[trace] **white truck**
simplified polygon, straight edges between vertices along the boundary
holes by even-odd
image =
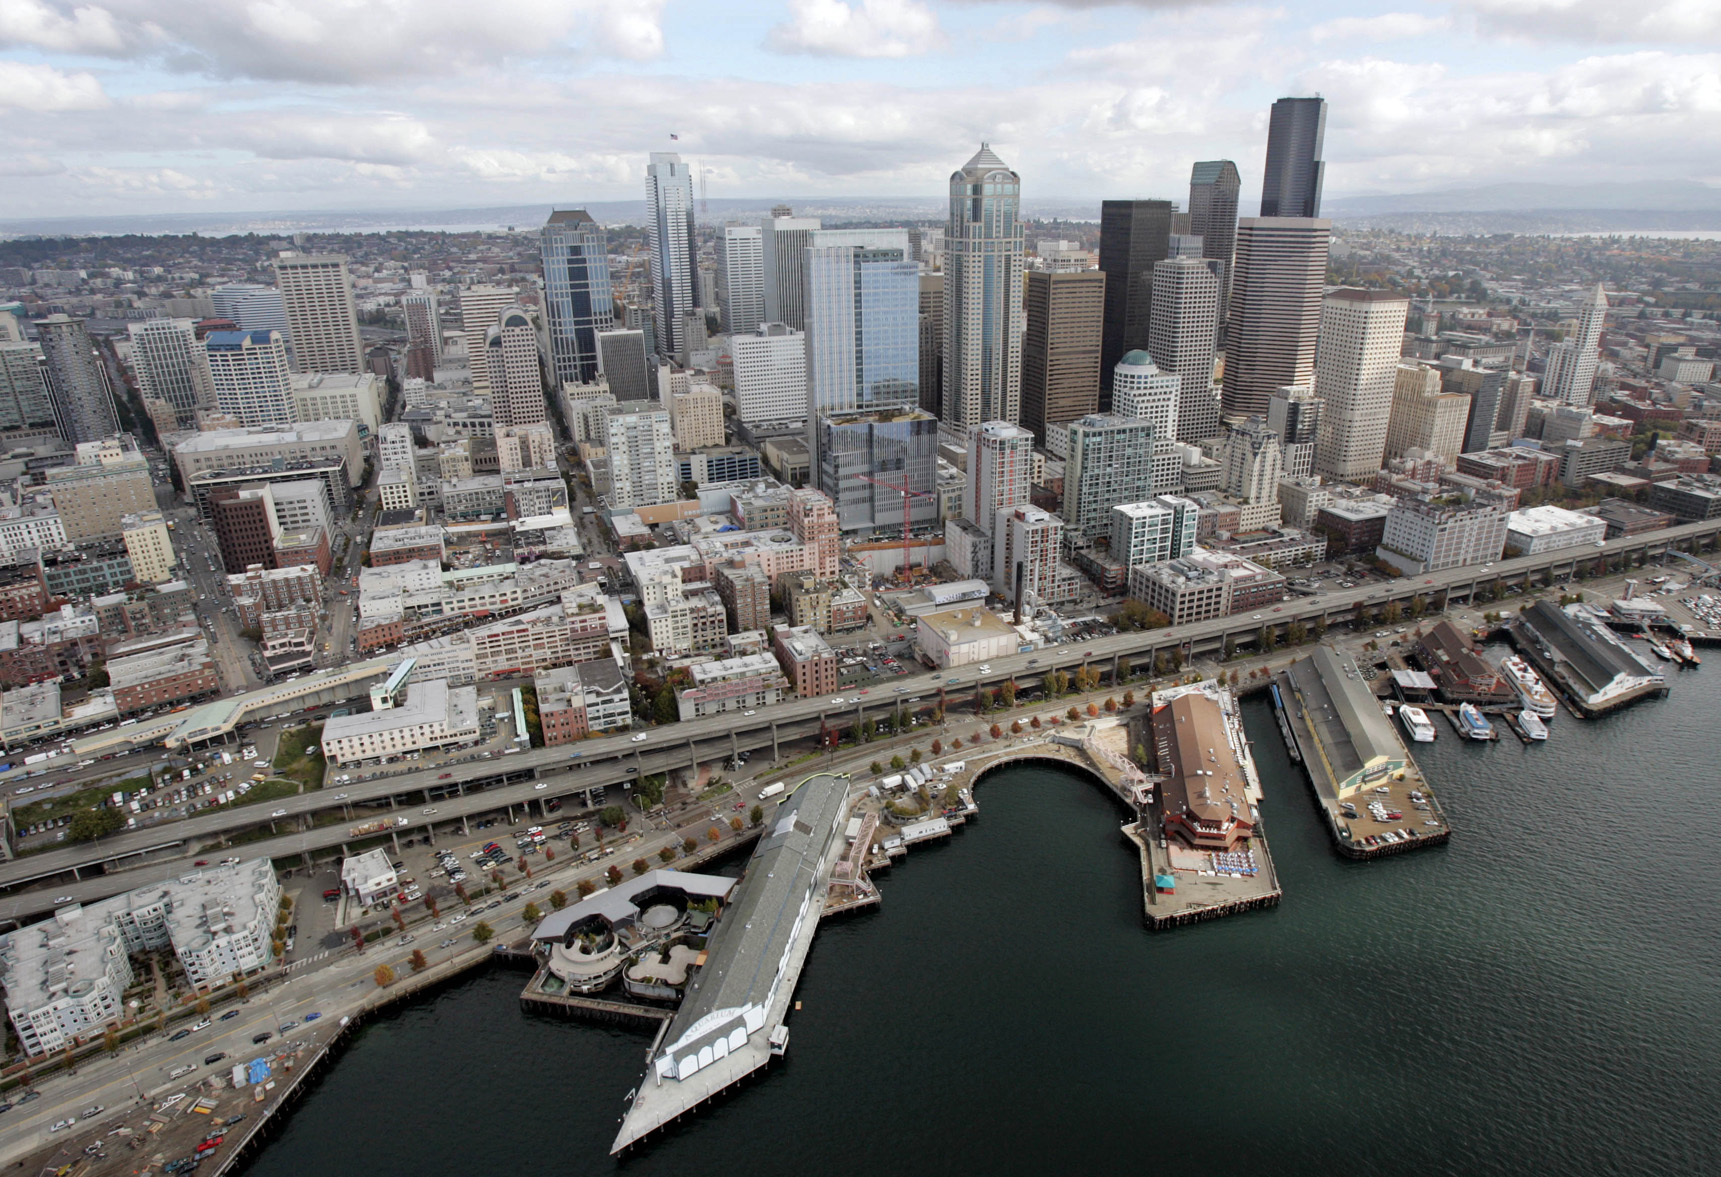
[[[782,782],[778,782],[767,786],[759,793],[759,799],[763,801],[783,792],[786,784]]]

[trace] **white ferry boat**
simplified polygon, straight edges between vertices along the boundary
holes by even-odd
[[[1399,708],[1399,716],[1406,730],[1414,742],[1433,742],[1437,731],[1422,708],[1406,704]]]
[[[1469,703],[1464,703],[1459,707],[1458,717],[1461,730],[1468,737],[1475,740],[1488,740],[1494,738],[1492,726],[1475,706]]]
[[[1534,669],[1520,655],[1510,655],[1502,661],[1501,666],[1504,677],[1519,698],[1525,710],[1533,713],[1543,719],[1552,718],[1557,712],[1556,700]]]
[[[1540,741],[1548,739],[1548,729],[1539,716],[1531,711],[1526,709],[1518,714],[1516,722],[1519,729],[1526,738],[1533,741]]]

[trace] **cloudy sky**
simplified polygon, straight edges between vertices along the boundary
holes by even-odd
[[[1418,191],[1506,181],[1721,180],[1721,0],[1303,0],[1278,6],[1210,1],[990,0],[0,0],[0,217],[212,210],[420,208],[638,198],[645,153],[675,149],[707,167],[710,196],[934,194],[982,138],[1020,170],[1026,196],[1179,195],[1194,158],[1235,157],[1248,199],[1258,189],[1267,108],[1276,95],[1320,93],[1329,98],[1328,195]]]

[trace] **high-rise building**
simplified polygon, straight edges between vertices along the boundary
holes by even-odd
[[[1101,373],[1111,373],[1126,351],[1149,348],[1153,273],[1154,265],[1168,257],[1173,205],[1169,200],[1108,200],[1102,202],[1099,267],[1106,275],[1104,328],[1101,355]],[[1101,386],[1101,409],[1109,409],[1109,390]]]
[[[1147,421],[1152,427],[1154,439],[1173,439],[1178,436],[1181,382],[1177,374],[1161,370],[1147,351],[1135,350],[1124,355],[1112,373],[1112,394],[1113,414],[1126,419]]]
[[[684,452],[723,445],[725,441],[722,393],[716,386],[702,382],[692,382],[686,390],[674,393],[669,402],[672,420],[672,434],[677,451]]]
[[[1025,273],[1026,329],[1022,351],[1022,421],[1043,444],[1050,429],[1097,411],[1102,373],[1100,366],[1107,275],[1101,270],[1055,271],[1035,269]]]
[[[811,233],[822,226],[818,218],[796,217],[788,206],[777,206],[761,225],[761,259],[765,321],[782,323],[797,332],[805,329],[805,250]]]
[[[38,321],[37,328],[57,430],[68,444],[106,440],[119,431],[106,366],[87,333],[85,321],[56,313]]]
[[[739,334],[731,338],[737,418],[749,425],[778,422],[799,424],[806,420],[808,401],[805,336],[781,323],[761,323],[751,334]]]
[[[1053,597],[1058,577],[1059,557],[1063,544],[1064,520],[1038,507],[1026,503],[998,510],[993,529],[997,539],[993,546],[992,586],[1008,601],[1016,601],[1018,585],[1023,597],[1044,601]]]
[[[195,427],[197,410],[214,407],[215,398],[204,348],[198,340],[192,319],[161,318],[131,323],[128,328],[132,352],[132,365],[142,399],[163,401],[172,407],[178,425],[182,428]]]
[[[647,347],[644,333],[636,329],[618,329],[599,333],[597,339],[602,371],[608,383],[610,392],[619,403],[654,399],[655,373],[647,358]]]
[[[652,153],[645,173],[650,265],[654,293],[653,320],[658,355],[665,356],[684,352],[684,312],[698,307],[699,288],[695,270],[697,254],[691,169],[674,153]]]
[[[1161,370],[1177,377],[1180,385],[1176,418],[1176,440],[1198,441],[1221,433],[1219,403],[1213,384],[1222,285],[1212,263],[1187,256],[1164,259],[1153,266],[1149,340],[1147,350]]]
[[[348,261],[344,255],[312,255],[286,253],[276,258],[275,268],[285,310],[292,347],[292,358],[297,371],[357,374],[366,370]]]
[[[230,321],[241,330],[273,330],[280,333],[292,354],[292,342],[283,295],[277,287],[253,283],[230,283],[211,290],[211,304],[216,317]]]
[[[919,280],[919,316],[920,408],[936,416],[942,411],[943,317],[944,277],[942,273],[922,271]],[[914,235],[911,229],[911,242]]]
[[[1267,424],[1280,440],[1285,475],[1289,478],[1307,479],[1313,474],[1315,449],[1324,402],[1308,386],[1287,386],[1275,390],[1268,402]]]
[[[1025,428],[1005,421],[984,422],[968,434],[968,479],[964,491],[964,517],[978,526],[990,529],[998,510],[1028,502],[1031,484],[1035,436]]]
[[[290,367],[284,342],[276,331],[215,331],[202,342],[218,409],[246,426],[290,425],[298,421]]]
[[[1230,300],[1222,402],[1223,414],[1236,417],[1264,414],[1273,391],[1280,387],[1313,383],[1332,222],[1320,219],[1263,217],[1240,219]],[[1336,411],[1329,399],[1328,413]]]
[[[1192,167],[1189,202],[1190,233],[1201,239],[1200,256],[1218,263],[1219,284],[1218,323],[1224,324],[1233,265],[1240,194],[1240,177],[1235,164],[1228,160],[1196,162]]]
[[[1062,515],[1074,535],[1085,541],[1109,534],[1111,506],[1120,503],[1141,501],[1154,495],[1153,474],[1154,438],[1151,424],[1145,421],[1095,414],[1070,424],[1069,456],[1066,460]]]
[[[1599,282],[1580,309],[1577,330],[1573,338],[1554,345],[1550,349],[1542,385],[1544,396],[1569,404],[1590,406],[1595,400],[1594,384],[1599,362],[1599,350],[1608,304],[1603,285]]]
[[[435,369],[443,360],[443,342],[437,294],[434,288],[426,286],[413,288],[401,296],[401,306],[407,335],[406,371],[408,376],[431,382],[435,381]]]
[[[1251,504],[1272,504],[1278,502],[1278,484],[1283,472],[1282,452],[1278,437],[1263,418],[1252,417],[1228,432],[1219,447],[1216,457],[1221,469],[1221,487],[1227,494]]]
[[[943,424],[960,433],[988,420],[1019,421],[1021,375],[1023,232],[1019,219],[1020,178],[984,143],[970,161],[951,176],[949,216],[945,244]]]
[[[918,266],[908,255],[906,232],[900,229],[812,231],[805,252],[805,324],[809,420],[825,413],[878,407],[919,406]]]
[[[48,388],[42,349],[35,343],[19,341],[0,342],[0,430],[11,430],[35,427],[52,429],[55,425],[54,406]]]
[[[1199,519],[1200,505],[1192,500],[1178,496],[1162,495],[1151,500],[1116,505],[1112,508],[1110,551],[1112,559],[1131,567],[1183,558],[1195,545]]]
[[[718,245],[718,296],[723,330],[732,336],[750,334],[765,320],[765,279],[762,228],[754,225],[729,225],[722,229]]]
[[[554,210],[540,232],[540,254],[544,277],[544,307],[554,382],[591,383],[600,371],[596,335],[614,327],[614,311],[605,232],[585,210]]]
[[[1381,467],[1409,300],[1385,290],[1339,289],[1321,302],[1319,325],[1320,347],[1314,382],[1315,391],[1325,402],[1315,456],[1315,472],[1337,479],[1370,479]]]
[[[490,383],[490,398],[493,421],[496,426],[526,425],[545,422],[547,413],[537,328],[529,311],[524,306],[514,305],[505,309],[487,333],[485,365]]]
[[[1395,374],[1382,460],[1401,458],[1413,451],[1420,451],[1441,460],[1447,469],[1452,469],[1462,448],[1471,405],[1471,396],[1459,391],[1444,391],[1440,369],[1425,364],[1399,363]]]
[[[901,534],[905,495],[894,487],[907,487],[908,518],[912,528],[932,527],[940,520],[940,503],[937,493],[938,420],[910,403],[902,407],[823,412],[817,416],[813,471],[819,491],[835,502],[840,527],[843,532],[869,534],[879,532]]]
[[[1327,103],[1321,97],[1309,98],[1281,98],[1274,103],[1270,115],[1260,214],[1262,218],[1319,218],[1324,167],[1322,156]]]
[[[459,290],[459,310],[474,392],[480,395],[488,395],[491,390],[486,347],[490,328],[496,325],[503,311],[517,303],[517,295],[511,288],[489,285],[475,285]]]
[[[609,503],[612,508],[624,509],[672,501],[679,496],[678,466],[675,460],[670,412],[662,407],[648,404],[630,404],[611,407],[605,416],[605,437],[610,483]]]

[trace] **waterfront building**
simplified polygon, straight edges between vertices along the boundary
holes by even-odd
[[[540,255],[544,276],[544,307],[554,382],[590,383],[601,372],[596,335],[614,327],[614,313],[605,232],[585,210],[554,210],[540,232]]]
[[[1127,351],[1149,348],[1153,273],[1156,264],[1168,257],[1173,205],[1169,200],[1102,200],[1099,269],[1106,275],[1104,320],[1100,362],[1102,374],[1111,372]],[[1101,388],[1101,409],[1110,409],[1108,390]]]
[[[1381,468],[1409,300],[1386,290],[1339,289],[1326,297],[1319,305],[1320,351],[1313,375],[1315,391],[1325,403],[1316,444],[1315,472],[1339,480],[1370,479]],[[1306,377],[1283,383],[1307,383]]]
[[[1310,760],[1320,762],[1337,799],[1342,800],[1379,785],[1409,765],[1409,754],[1353,659],[1324,644],[1317,646],[1312,654],[1292,662],[1285,672],[1302,700],[1302,711],[1316,746]]]
[[[284,253],[276,259],[275,268],[285,311],[295,369],[302,372],[355,373],[365,371],[364,350],[358,328],[357,311],[347,257],[340,255],[316,255]]]
[[[1019,218],[1020,178],[984,143],[981,148],[949,181],[949,219],[945,234],[943,375],[944,387],[942,421],[947,429],[960,434],[986,420],[1020,420],[1021,347],[1024,315],[1022,294],[1024,239]]]
[[[1665,690],[1667,679],[1613,634],[1603,619],[1576,606],[1568,609],[1546,600],[1539,600],[1511,621],[1509,629],[1514,642],[1538,668],[1551,673],[1555,681],[1588,710],[1606,710],[1642,696]]]
[[[1223,311],[1223,287],[1211,264],[1189,257],[1173,257],[1154,264],[1147,351],[1162,370],[1179,377],[1176,441],[1195,442],[1221,434],[1220,405],[1214,389],[1216,342]]]
[[[698,252],[695,230],[691,169],[676,154],[652,152],[645,173],[645,188],[650,265],[653,293],[652,319],[657,352],[661,357],[685,352],[686,334],[686,313],[699,308],[699,285],[695,271]]]
[[[1100,359],[1104,319],[1106,274],[1099,270],[1060,271],[1030,270],[1025,274],[1026,328],[1022,357],[1022,423],[1043,443],[1052,429],[1099,410],[1101,375]]]
[[[1289,217],[1242,218],[1238,223],[1233,281],[1231,285],[1226,334],[1227,343],[1222,398],[1223,414],[1240,417],[1265,413],[1273,391],[1284,386],[1315,384],[1317,338],[1321,332],[1331,226],[1330,220]]]
[[[1229,853],[1254,834],[1253,805],[1259,789],[1244,766],[1249,756],[1228,721],[1219,701],[1202,691],[1188,691],[1154,707],[1150,718],[1160,778],[1160,806],[1164,837],[1193,849]]]
[[[1327,102],[1322,98],[1287,98],[1276,100],[1270,113],[1260,216],[1312,218],[1319,217],[1324,174],[1323,145]]]

